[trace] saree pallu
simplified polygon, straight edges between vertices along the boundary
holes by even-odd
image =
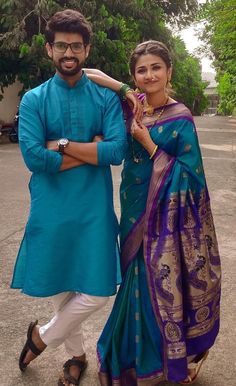
[[[126,157],[122,174],[121,195],[121,263],[123,279],[110,316],[98,342],[99,375],[102,386],[116,385],[121,386],[154,386],[160,381],[166,380],[178,382],[187,378],[189,359],[206,351],[213,345],[219,330],[220,281],[221,275],[219,254],[208,194],[196,130],[190,112],[183,104],[175,103],[167,106],[161,119],[157,120],[158,115],[144,116],[144,122],[149,129],[153,140],[159,147],[154,159],[150,160],[147,152],[129,135],[129,151]]]

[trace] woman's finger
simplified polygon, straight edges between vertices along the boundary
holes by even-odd
[[[137,120],[138,119],[141,120],[142,118],[143,113],[143,109],[141,103],[137,97],[137,95],[133,92],[128,92],[126,95],[127,101],[130,106],[132,109],[133,114]]]
[[[136,113],[135,111],[134,115],[137,121],[141,121],[143,117],[143,107],[140,101],[137,99]]]

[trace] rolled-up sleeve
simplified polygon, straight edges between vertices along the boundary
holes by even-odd
[[[103,124],[103,141],[97,143],[98,161],[98,165],[117,165],[121,164],[124,158],[127,147],[127,143],[126,128],[124,122],[123,112],[120,103],[119,99],[116,94],[115,94],[109,90],[106,90],[106,101],[104,117]]]
[[[49,173],[54,173],[59,172],[62,161],[62,155],[54,151],[45,148],[46,139],[45,128],[41,120],[39,112],[38,99],[32,92],[27,92],[24,96],[20,105],[19,124],[19,145],[26,165],[31,172],[38,173],[44,172]]]

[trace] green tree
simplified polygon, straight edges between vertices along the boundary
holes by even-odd
[[[219,111],[222,114],[231,114],[236,106],[236,4],[235,0],[219,0],[209,1],[203,6],[200,17],[204,24],[204,31],[201,36],[206,42],[207,52],[211,55],[214,60],[214,64],[217,74],[217,79],[219,84],[218,89],[220,98]]]
[[[123,1],[117,0],[93,0],[89,1],[83,0],[56,1],[51,0],[0,0],[0,86],[4,87],[14,81],[17,76],[24,86],[22,92],[41,83],[49,77],[53,72],[50,60],[46,56],[44,48],[45,43],[43,34],[47,19],[56,11],[65,8],[79,9],[92,23],[94,32],[91,53],[86,66],[99,68],[118,79],[129,82],[128,59],[131,51],[138,42],[150,39],[156,39],[165,42],[174,53],[177,47],[170,31],[166,26],[166,22],[184,25],[192,20],[197,11],[197,0],[191,0],[182,1],[130,0]],[[182,71],[180,62],[176,59],[175,83],[178,97],[185,102],[195,112],[195,101],[199,96],[195,90],[201,88],[199,74],[191,81],[196,87],[189,88],[192,71],[189,71],[189,78],[181,77]],[[185,49],[185,57],[186,63],[188,54]],[[182,84],[177,80],[179,75]],[[195,66],[197,74],[197,65],[194,61]],[[189,56],[189,61],[194,60]]]
[[[219,108],[218,110],[220,114],[225,115],[231,115],[236,107],[236,76],[234,76],[226,72],[220,76],[219,77],[219,82],[218,89],[220,97],[220,103]]]
[[[187,52],[184,42],[179,38],[174,38],[174,62],[173,83],[173,87],[176,93],[176,99],[185,103],[189,108],[193,114],[198,115],[203,111],[204,111],[208,104],[208,99],[204,93],[207,83],[202,81],[201,76],[201,67],[197,58]]]
[[[44,47],[45,41],[43,33],[46,23],[46,18],[48,18],[51,12],[59,8],[57,2],[42,0],[26,0],[22,1],[18,0],[0,0],[0,85],[2,93],[4,88],[15,81],[16,77],[24,84],[23,92],[27,89],[35,86],[48,78],[52,70],[51,62],[46,58]]]

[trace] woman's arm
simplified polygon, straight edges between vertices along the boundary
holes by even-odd
[[[100,70],[94,69],[83,68],[84,72],[85,72],[89,79],[98,84],[104,87],[105,87],[109,88],[118,93],[119,93],[120,90],[123,84],[123,83],[109,76]]]
[[[124,88],[124,83],[121,82],[109,76],[100,70],[84,68],[84,71],[90,80],[104,87],[110,88],[111,89],[116,92],[116,93],[121,94],[121,90],[123,86]],[[126,99],[137,121],[141,121],[142,120],[143,112],[143,108],[140,102],[137,97],[136,93],[132,89],[127,86],[127,87],[124,92],[125,99]]]

